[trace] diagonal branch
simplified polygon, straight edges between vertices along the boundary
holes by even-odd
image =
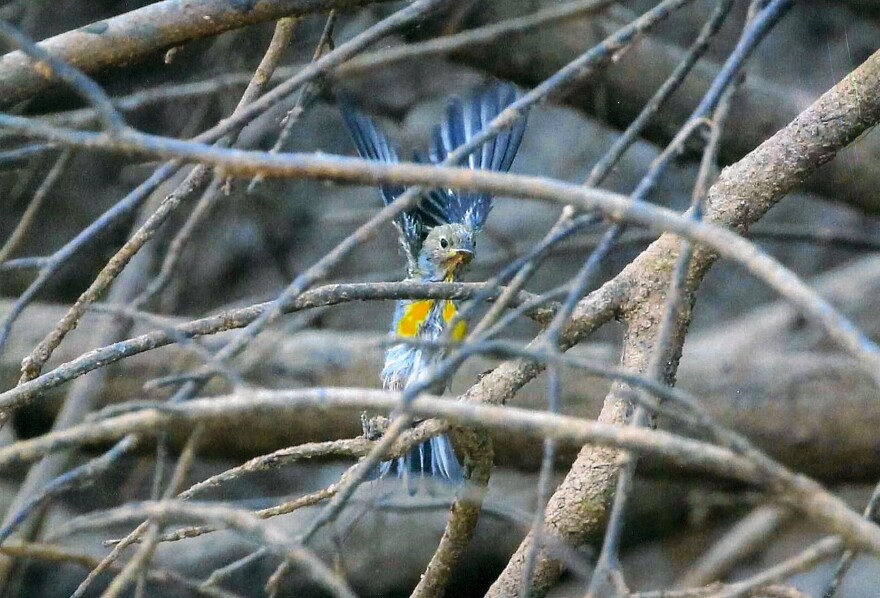
[[[775,203],[839,151],[880,120],[880,55],[879,51],[780,131],[739,162],[725,169],[709,193],[706,220],[742,232],[761,218]],[[680,250],[679,239],[667,233],[622,271],[620,275],[582,301],[565,336],[566,347],[574,345],[615,314],[627,319],[628,331],[622,363],[643,372],[658,328],[668,280]],[[615,450],[585,445],[565,479],[551,499],[545,514],[548,535],[563,543],[580,545],[601,533],[613,493],[618,467]],[[504,363],[469,391],[469,398],[483,402],[505,402],[543,369],[538,363],[522,361]],[[525,561],[532,539],[527,536],[491,589],[488,596],[519,596]],[[561,574],[562,564],[544,553],[537,566],[531,588],[540,595],[548,589]],[[627,420],[628,402],[617,385],[607,399],[598,421],[623,425]],[[700,246],[695,252],[687,284],[691,294],[718,256]],[[671,365],[665,375],[673,380],[680,346],[670,356]]]
[[[53,56],[85,72],[95,72],[107,67],[136,61],[161,51],[198,39],[212,36],[234,29],[287,17],[299,16],[336,9],[343,10],[386,0],[268,0],[240,2],[225,0],[164,0],[124,14],[90,24],[45,40],[38,45]],[[39,66],[21,52],[12,52],[0,58],[0,90],[3,105],[9,105],[32,96],[52,85],[54,79],[45,77]]]

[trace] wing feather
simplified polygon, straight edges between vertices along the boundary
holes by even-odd
[[[418,215],[425,226],[432,227],[441,225],[446,222],[445,215],[446,193],[439,189],[431,189],[423,193],[423,197],[418,208]],[[413,156],[414,162],[424,164],[433,162],[433,160],[427,158],[416,152]]]
[[[397,152],[386,136],[374,122],[355,108],[350,102],[340,99],[340,107],[344,121],[360,156],[365,159],[389,163],[396,163],[400,161]],[[424,234],[425,224],[422,220],[418,210],[408,210],[399,214],[394,220],[407,261],[410,272],[415,269]],[[407,188],[399,185],[380,186],[380,195],[384,204],[388,205],[398,198]]]
[[[444,121],[434,130],[429,156],[434,163],[442,163],[458,147],[471,141],[517,98],[516,89],[511,85],[498,85],[477,94],[465,102],[459,99],[453,100],[447,109]],[[439,190],[440,195],[433,200],[432,211],[442,211],[444,222],[466,224],[476,230],[483,226],[492,208],[492,195],[485,193],[462,193],[450,190]],[[527,119],[521,118],[510,128],[484,144],[469,155],[465,163],[472,169],[481,169],[505,172],[509,170],[521,142]]]
[[[429,228],[446,223],[462,223],[477,231],[483,226],[493,205],[492,195],[485,193],[462,193],[448,189],[434,189],[426,192],[418,208],[401,213],[395,220],[411,273],[415,268],[422,242]],[[448,105],[443,122],[433,130],[427,161],[436,164],[444,162],[455,149],[471,141],[501,113],[517,99],[517,91],[513,85],[505,84],[488,88],[466,100],[456,98]],[[366,159],[395,164],[400,161],[395,148],[374,121],[360,112],[350,103],[341,98],[340,106],[345,122],[359,155]],[[515,124],[472,152],[464,162],[469,168],[505,172],[509,170],[521,143],[526,124],[526,118],[520,118]],[[407,188],[399,185],[380,186],[380,194],[385,205],[392,204]],[[420,155],[414,155],[415,162],[426,162]]]

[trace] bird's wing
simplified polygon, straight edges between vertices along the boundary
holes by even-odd
[[[494,86],[465,101],[457,99],[450,104],[443,122],[434,132],[429,158],[435,163],[441,163],[458,147],[469,142],[485,127],[517,98],[516,88],[508,84]],[[487,193],[462,193],[450,190],[439,190],[423,201],[420,210],[446,222],[466,224],[477,231],[484,224],[492,207],[492,196]],[[473,169],[482,169],[503,172],[508,171],[517,152],[526,126],[526,119],[520,117],[512,127],[504,131],[471,153],[463,163]]]
[[[430,189],[423,191],[421,200],[417,210],[418,216],[425,226],[430,227],[438,226],[448,223],[446,211],[444,208],[447,202],[447,197],[448,191],[440,189]],[[434,161],[418,152],[414,152],[413,157],[414,162],[422,164],[432,164]]]
[[[358,152],[361,157],[370,160],[391,163],[399,162],[397,152],[385,135],[371,119],[356,109],[348,102],[341,100],[340,107],[344,120]],[[410,272],[415,268],[426,225],[423,221],[418,210],[408,210],[401,213],[394,219],[406,257]],[[387,185],[380,187],[380,194],[385,205],[389,205],[407,189],[402,185]]]

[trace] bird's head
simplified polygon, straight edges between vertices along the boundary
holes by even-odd
[[[431,229],[423,243],[420,258],[420,265],[423,271],[430,274],[433,279],[448,281],[455,280],[462,270],[473,259],[475,252],[475,240],[474,231],[462,224],[455,223],[438,226]]]

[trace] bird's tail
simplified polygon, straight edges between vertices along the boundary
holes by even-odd
[[[410,495],[415,493],[415,488],[410,482],[412,478],[433,477],[455,483],[463,481],[463,470],[454,452],[451,441],[447,435],[441,435],[432,438],[416,446],[403,457],[380,463],[374,477],[380,479],[392,474],[404,479]]]

